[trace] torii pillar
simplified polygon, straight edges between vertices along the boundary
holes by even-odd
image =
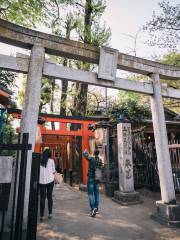
[[[22,118],[20,127],[20,131],[21,133],[28,132],[29,134],[29,143],[32,144],[32,151],[28,152],[27,165],[26,178],[26,182],[24,208],[24,223],[25,225],[27,221],[28,211],[29,196],[30,188],[31,167],[32,157],[32,152],[34,150],[36,133],[37,127],[37,123],[39,111],[40,98],[41,92],[41,84],[44,62],[45,55],[45,51],[44,47],[43,47],[38,44],[37,44],[32,47],[30,60],[26,86],[24,104],[22,112]]]
[[[157,213],[153,214],[152,217],[160,222],[165,223],[169,226],[180,226],[180,205],[176,204],[176,200],[174,187],[173,180],[171,164],[168,143],[167,134],[164,111],[162,96],[161,91],[161,85],[159,75],[158,73],[151,74],[154,93],[151,97],[151,107],[153,124],[155,141],[156,147],[157,159],[159,175],[160,184],[161,192],[161,196],[162,200],[156,202],[157,208]]]
[[[29,200],[30,188],[31,168],[32,160],[32,152],[34,151],[36,134],[40,100],[41,90],[41,84],[45,55],[45,49],[37,41],[33,46],[31,50],[31,54],[29,62],[29,66],[26,85],[24,102],[23,107],[20,128],[20,133],[29,133],[29,144],[32,144],[32,150],[28,150],[27,160],[26,175],[25,190],[24,203],[23,222],[23,226],[22,226],[25,236],[23,233],[23,239],[24,239],[27,231],[28,211]],[[6,223],[6,227],[8,228],[11,221],[11,215],[13,203],[13,189],[10,194],[10,197],[8,209]],[[18,188],[18,183],[16,187]],[[13,176],[14,179],[14,173]]]

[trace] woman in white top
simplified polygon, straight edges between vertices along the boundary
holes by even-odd
[[[42,156],[40,168],[40,177],[39,181],[40,185],[40,220],[43,221],[44,217],[44,213],[46,196],[47,196],[48,202],[48,208],[49,214],[48,218],[51,218],[52,216],[52,212],[53,202],[52,195],[54,184],[54,175],[56,171],[55,170],[55,165],[54,161],[51,157],[51,153],[50,149],[45,149]]]

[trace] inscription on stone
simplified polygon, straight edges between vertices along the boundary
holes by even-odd
[[[133,170],[132,155],[132,151],[131,132],[131,125],[128,123],[119,123],[117,126],[118,146],[118,154],[119,174],[119,186],[121,191],[124,192],[130,192],[134,190]]]
[[[99,65],[98,78],[114,81],[116,77],[117,64],[118,56],[118,50],[109,48],[107,47],[102,47],[100,50],[100,56]]]

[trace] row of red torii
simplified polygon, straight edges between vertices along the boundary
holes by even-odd
[[[167,135],[162,97],[173,98],[180,99],[180,90],[166,87],[168,86],[160,83],[160,79],[172,80],[176,80],[180,79],[180,67],[170,66],[120,53],[117,50],[105,47],[98,48],[79,42],[63,39],[55,36],[32,30],[19,26],[0,19],[0,41],[12,45],[31,50],[30,56],[17,54],[16,57],[4,55],[0,54],[0,69],[18,72],[27,74],[27,80],[24,106],[22,112],[22,117],[20,131],[29,133],[29,140],[34,149],[37,121],[39,108],[42,76],[52,77],[60,79],[84,83],[111,88],[137,92],[149,95],[151,104],[152,116],[157,154],[158,168],[160,181],[161,195],[162,199],[157,204],[158,214],[166,217],[169,224],[173,224],[173,222],[180,222],[180,217],[177,213],[180,209],[176,201],[169,151],[168,146]],[[129,134],[131,130],[129,125],[121,123],[117,125],[118,139],[118,154],[119,164],[120,194],[130,194],[134,193],[133,178],[128,178],[126,171],[128,167],[129,174],[132,170],[132,161],[131,146],[128,142],[128,149],[124,150],[123,130]],[[82,61],[98,65],[98,73],[79,70],[61,66],[45,58],[45,54],[54,55]],[[147,81],[142,82],[129,80],[116,77],[116,70],[118,69],[138,73],[148,76]],[[27,168],[24,220],[26,223],[28,204],[28,199],[30,184],[31,162],[31,153],[29,153]],[[124,141],[132,141],[129,138]],[[172,218],[170,213],[174,213]]]

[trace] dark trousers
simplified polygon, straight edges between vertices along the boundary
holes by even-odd
[[[93,210],[95,208],[97,208],[98,210],[99,202],[99,185],[94,179],[94,178],[89,177],[87,185],[88,195],[90,208]]]
[[[52,195],[54,184],[54,180],[53,182],[46,184],[40,184],[40,216],[42,217],[44,216],[45,204],[46,197],[47,195],[48,203],[48,208],[49,214],[53,214],[52,213],[53,202]]]

